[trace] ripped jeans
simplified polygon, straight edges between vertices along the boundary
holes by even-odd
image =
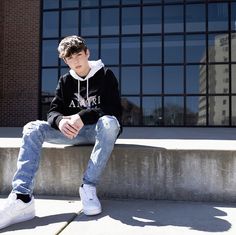
[[[106,115],[100,118],[96,124],[90,125],[84,125],[75,139],[70,139],[63,135],[60,131],[53,128],[45,121],[39,121],[39,120],[31,122],[25,125],[23,131],[22,144],[19,152],[17,166],[17,170],[13,178],[12,185],[13,187],[12,192],[32,195],[36,173],[39,167],[41,152],[43,143],[46,142],[58,144],[74,145],[79,144],[94,144],[94,145],[87,168],[84,173],[83,179],[83,183],[90,184],[96,186],[109,158],[112,151],[120,129],[119,123],[115,117]]]

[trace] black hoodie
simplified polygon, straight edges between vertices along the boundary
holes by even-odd
[[[118,88],[118,83],[116,77],[110,69],[105,69],[103,64],[101,60],[96,61],[89,61],[89,65],[91,69],[88,75],[84,78],[79,77],[72,69],[70,72],[60,77],[56,90],[55,96],[51,103],[48,113],[47,119],[50,125],[56,129],[58,129],[59,123],[63,116],[67,116],[72,115],[78,113],[83,121],[84,125],[95,124],[101,116],[108,115],[115,116],[121,125],[121,117],[122,113],[121,102],[119,93]]]

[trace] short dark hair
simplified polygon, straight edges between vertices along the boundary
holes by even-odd
[[[65,59],[63,58],[71,57],[73,54],[78,53],[82,51],[87,51],[87,46],[84,39],[82,37],[74,35],[70,36],[68,36],[61,40],[57,49],[58,49],[59,54],[59,58]]]

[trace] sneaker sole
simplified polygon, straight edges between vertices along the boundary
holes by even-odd
[[[102,210],[100,207],[99,209],[89,210],[83,210],[83,213],[86,215],[91,216],[100,214],[102,211]]]

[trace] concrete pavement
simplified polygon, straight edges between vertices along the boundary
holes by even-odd
[[[36,198],[36,217],[32,220],[10,226],[0,231],[1,234],[25,235],[54,235],[58,234],[63,235],[131,235],[154,235],[158,234],[175,235],[192,235],[222,234],[231,235],[236,234],[236,204],[231,203],[197,202],[170,201],[160,200],[102,200],[103,213],[97,216],[87,217],[81,211],[81,204],[78,198],[47,198]],[[3,202],[3,199],[0,199],[0,206]]]

